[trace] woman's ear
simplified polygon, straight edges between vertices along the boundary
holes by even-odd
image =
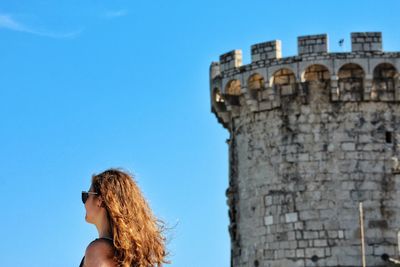
[[[101,196],[96,199],[97,200],[96,203],[97,207],[102,207],[103,205],[103,200]]]

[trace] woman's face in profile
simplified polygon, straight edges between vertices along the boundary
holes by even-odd
[[[89,194],[88,198],[85,204],[85,208],[86,212],[85,219],[88,223],[92,223],[92,225],[95,221],[96,215],[98,214],[98,210],[100,209],[98,206],[98,199],[97,195],[91,194]],[[88,192],[94,192],[92,186],[91,186]]]

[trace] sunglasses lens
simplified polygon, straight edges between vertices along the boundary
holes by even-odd
[[[88,193],[86,192],[82,192],[82,197],[81,195],[83,204],[85,204],[88,198]]]

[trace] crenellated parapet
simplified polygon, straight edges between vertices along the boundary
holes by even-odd
[[[251,47],[251,64],[242,65],[242,50],[234,50],[220,56],[219,62],[212,62],[210,69],[210,89],[212,110],[224,127],[229,128],[230,121],[244,112],[253,112],[266,111],[281,108],[283,102],[297,97],[306,105],[310,100],[310,91],[314,84],[318,83],[328,97],[324,100],[328,103],[367,101],[400,102],[400,52],[382,52],[382,36],[380,32],[364,32],[362,33],[351,33],[351,52],[329,53],[328,46],[328,38],[327,34],[303,36],[298,37],[298,55],[282,58],[281,47],[281,42],[277,40],[256,44]]]

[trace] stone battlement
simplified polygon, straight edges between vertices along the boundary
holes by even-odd
[[[243,112],[244,108],[252,112],[275,109],[281,107],[283,97],[299,97],[305,105],[309,100],[310,88],[316,83],[322,84],[328,96],[325,101],[332,102],[346,102],[369,101],[400,102],[400,52],[382,52],[382,34],[378,32],[365,32],[361,33],[351,33],[352,51],[340,53],[329,53],[328,46],[328,38],[326,34],[303,36],[298,37],[298,55],[282,58],[281,47],[281,42],[277,40],[251,45],[251,64],[242,65],[242,50],[234,50],[220,56],[219,62],[212,62],[210,69],[210,79],[211,101],[212,110],[224,126],[228,127],[229,121]]]

